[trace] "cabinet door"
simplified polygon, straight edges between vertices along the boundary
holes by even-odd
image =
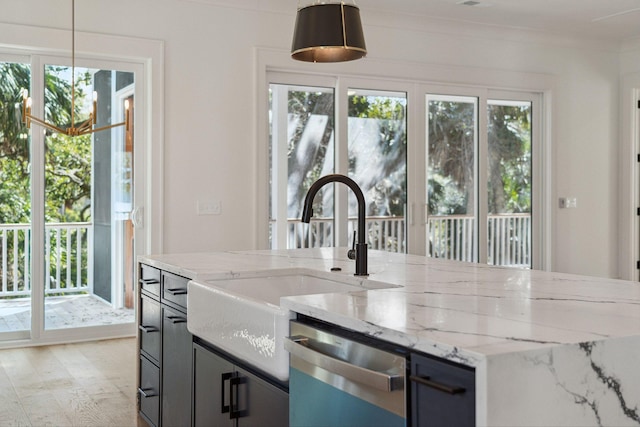
[[[471,368],[453,364],[439,359],[411,354],[411,404],[412,426],[475,426],[475,371]]]
[[[230,398],[229,394],[230,386],[229,382],[233,374],[234,368],[232,364],[199,344],[193,343],[194,384],[193,409],[193,419],[195,427],[206,426],[235,426],[235,420],[230,417]]]
[[[162,427],[183,426],[189,426],[191,421],[192,358],[191,354],[192,348],[192,337],[187,328],[187,315],[163,306],[162,375]]]
[[[238,426],[242,427],[289,426],[289,397],[288,393],[276,387],[264,380],[240,368],[236,368],[236,378],[231,381],[235,384],[231,392],[234,393],[233,401],[238,419]]]
[[[140,302],[140,312],[141,310],[139,330],[140,348],[143,354],[155,363],[159,364],[160,358],[161,336],[161,308],[159,303],[150,298],[145,295],[141,295]]]
[[[139,397],[139,407],[141,415],[147,420],[151,426],[158,426],[160,410],[160,379],[159,368],[151,362],[145,356],[140,356],[140,368],[139,387],[138,391]]]

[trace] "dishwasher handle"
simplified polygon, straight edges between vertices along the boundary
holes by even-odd
[[[405,379],[404,375],[393,375],[368,369],[357,365],[352,364],[320,352],[311,348],[308,344],[310,339],[303,336],[296,336],[292,337],[285,337],[284,347],[291,355],[299,358],[309,363],[352,381],[365,385],[384,392],[389,392],[397,390],[404,390],[405,383]]]

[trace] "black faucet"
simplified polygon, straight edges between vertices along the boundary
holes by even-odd
[[[305,198],[301,222],[309,223],[313,213],[312,206],[315,195],[324,185],[333,182],[340,182],[348,186],[355,194],[358,204],[358,242],[355,246],[355,251],[349,251],[348,256],[351,259],[355,259],[356,263],[356,276],[368,276],[367,269],[367,244],[365,238],[365,214],[366,208],[364,196],[359,186],[350,178],[346,176],[338,174],[331,174],[320,178],[310,187]]]

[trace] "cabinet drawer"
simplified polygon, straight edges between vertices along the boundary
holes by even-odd
[[[160,270],[156,268],[148,266],[149,265],[140,264],[140,278],[139,282],[142,289],[156,296],[160,297]]]
[[[159,364],[161,343],[161,331],[162,317],[160,304],[156,301],[144,295],[141,295],[140,304],[141,315],[139,328],[140,346],[142,352],[157,364]]]
[[[150,422],[152,426],[157,426],[159,422],[160,408],[160,377],[159,368],[152,363],[143,356],[140,356],[140,388],[138,389],[140,406],[140,413]]]
[[[474,369],[442,360],[415,354],[411,354],[411,404],[412,426],[437,426],[441,425],[470,426],[475,426],[475,373]]]
[[[169,301],[187,310],[187,284],[190,279],[167,272],[162,272],[163,293],[162,294],[163,302]]]

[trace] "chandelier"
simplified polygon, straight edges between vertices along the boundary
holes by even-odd
[[[32,122],[40,125],[49,130],[69,136],[73,137],[88,134],[121,126],[125,126],[125,130],[129,130],[130,115],[129,100],[124,100],[124,114],[125,118],[123,122],[96,128],[97,114],[97,91],[93,92],[92,110],[89,115],[88,119],[77,124],[75,122],[75,20],[75,0],[72,0],[72,40],[71,57],[72,61],[71,84],[71,121],[70,126],[65,129],[43,120],[32,115],[32,100],[29,96],[27,88],[22,90],[23,99],[22,114],[22,120],[26,127],[30,128]]]

